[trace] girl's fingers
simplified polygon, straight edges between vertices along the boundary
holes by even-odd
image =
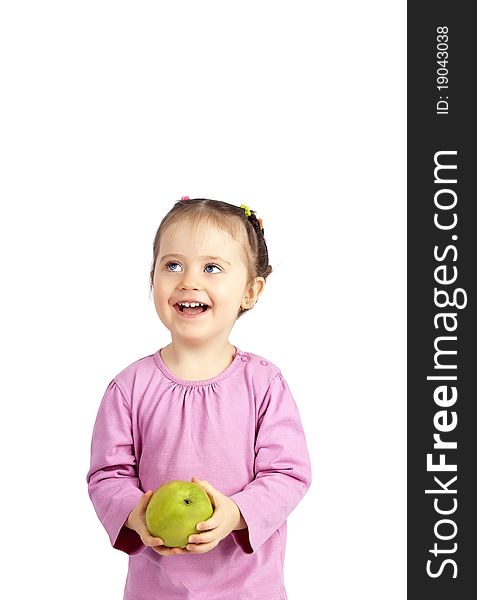
[[[208,543],[212,541],[217,538],[218,532],[215,529],[198,534],[192,534],[188,539],[188,544],[201,544]]]
[[[140,536],[144,544],[148,546],[154,546],[161,545],[163,544],[163,540],[161,538],[153,536],[146,527],[141,532]]]
[[[220,525],[221,521],[220,515],[219,515],[215,512],[208,520],[199,522],[196,524],[196,528],[198,532],[210,531],[216,528]],[[197,527],[200,523],[201,527],[197,529]]]
[[[190,554],[190,552],[185,548],[180,548],[176,547],[172,548],[162,546],[160,547],[153,547],[152,549],[156,552],[162,556],[173,556],[181,554]]]
[[[218,543],[215,539],[214,541],[209,543],[193,544],[188,544],[186,548],[189,549],[190,553],[193,553],[202,554],[207,552],[214,548]]]
[[[150,546],[154,546],[163,545],[164,542],[161,538],[153,536],[145,526],[140,532],[140,535],[141,539],[145,545]]]
[[[164,543],[162,539],[153,537],[151,536],[146,537],[147,545],[152,546],[162,546],[163,544]]]
[[[144,543],[148,546],[158,546],[163,545],[164,542],[161,538],[152,536],[146,526],[143,524],[144,528],[141,537]],[[153,493],[153,490],[149,490],[142,496],[141,500],[143,505],[144,513],[148,503]]]

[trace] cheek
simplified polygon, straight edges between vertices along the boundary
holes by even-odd
[[[234,312],[236,308],[241,302],[243,294],[242,295],[243,289],[239,281],[230,282],[226,285],[220,287],[220,289],[216,289],[214,294],[215,300],[218,305],[223,307],[230,312]]]
[[[154,301],[157,307],[158,306],[162,306],[166,303],[168,302],[168,297],[169,299],[170,294],[168,294],[165,288],[158,283],[160,282],[156,282],[156,286],[154,289]]]
[[[156,272],[154,279],[154,286],[155,292],[158,297],[163,297],[170,293],[171,286],[171,282],[169,278],[165,274],[161,272]]]

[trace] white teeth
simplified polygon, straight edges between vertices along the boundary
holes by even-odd
[[[179,302],[178,304],[183,306],[190,307],[204,306],[206,305],[202,303],[192,302],[190,303],[186,302]]]

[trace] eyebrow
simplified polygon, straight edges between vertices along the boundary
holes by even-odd
[[[204,259],[219,260],[230,265],[231,267],[231,263],[224,259],[220,257],[216,256],[202,256],[198,258],[200,259]],[[168,258],[174,257],[178,257],[185,258],[184,255],[177,253],[173,253],[175,254],[168,254],[161,257],[160,262]]]

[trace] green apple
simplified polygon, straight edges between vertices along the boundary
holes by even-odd
[[[188,543],[189,536],[197,532],[196,523],[209,519],[213,513],[213,507],[205,490],[198,484],[191,482],[179,480],[174,480],[159,486],[151,497],[146,508],[146,525],[152,536],[161,538],[167,547],[185,547]]]

